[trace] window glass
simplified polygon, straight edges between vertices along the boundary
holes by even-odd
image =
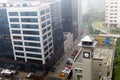
[[[11,28],[20,28],[20,25],[18,24],[11,24]]]
[[[21,21],[24,22],[38,22],[38,19],[36,18],[21,18]]]
[[[14,45],[23,45],[22,42],[18,41],[14,41]]]
[[[44,16],[42,17],[41,18],[41,22],[45,21],[45,16]]]
[[[9,16],[18,16],[18,12],[9,12]]]
[[[35,43],[29,42],[25,42],[26,47],[27,46],[31,46],[40,47],[40,43]]]
[[[38,58],[42,58],[42,55],[38,54],[40,55],[36,54],[32,54],[28,53],[27,54],[26,53],[27,57],[33,57]]]
[[[46,25],[46,22],[42,23],[42,27],[43,29]]]
[[[23,51],[23,47],[14,47],[16,51],[17,50]]]
[[[37,16],[37,12],[20,12],[20,15],[23,16]]]
[[[35,52],[41,52],[41,49],[37,49],[31,48],[25,48],[26,51]]]
[[[23,34],[27,34],[34,35],[39,35],[39,32],[37,31],[23,31]]]
[[[35,29],[38,29],[38,25],[27,24],[23,24],[22,27],[23,28]]]
[[[10,18],[10,22],[19,22],[19,19],[17,18]]]
[[[45,13],[45,11],[43,10],[39,12],[41,13],[39,14],[44,15]]]
[[[30,37],[24,36],[24,40],[36,41],[40,41],[40,37]]]
[[[24,56],[24,53],[20,52],[15,52],[15,54],[20,56]]]
[[[19,30],[12,30],[12,33],[15,34],[21,34],[21,31]]]

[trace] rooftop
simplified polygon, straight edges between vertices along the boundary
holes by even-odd
[[[88,35],[86,36],[85,37],[80,40],[82,41],[89,42],[93,42],[94,38]]]
[[[103,63],[107,65],[110,65],[112,60],[112,58],[114,51],[112,46],[101,45],[97,45],[95,49],[94,50],[94,54],[93,58],[95,59],[102,60]]]
[[[9,3],[0,3],[0,8],[5,7],[31,7],[42,6],[48,4],[49,4],[49,2],[45,2],[37,1],[23,1],[25,2],[21,2]]]

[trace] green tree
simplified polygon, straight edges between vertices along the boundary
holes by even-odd
[[[116,54],[114,62],[114,72],[115,80],[120,80],[120,37],[117,41],[116,46]]]

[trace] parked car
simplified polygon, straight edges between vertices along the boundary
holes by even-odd
[[[78,52],[78,50],[75,50],[72,54],[72,56],[76,56]]]

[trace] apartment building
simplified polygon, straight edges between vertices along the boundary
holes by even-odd
[[[12,43],[14,55],[14,59],[17,61],[23,61],[28,62],[35,61],[39,61],[39,63],[44,64],[46,64],[46,59],[50,58],[50,56],[54,53],[53,44],[52,28],[51,24],[51,20],[50,7],[49,3],[43,3],[38,1],[36,2],[32,2],[13,4],[8,4],[7,11],[8,20],[9,24],[10,31]]]
[[[119,17],[120,11],[120,0],[106,0],[105,5],[105,22],[107,27],[110,28],[120,28],[120,15]]]

